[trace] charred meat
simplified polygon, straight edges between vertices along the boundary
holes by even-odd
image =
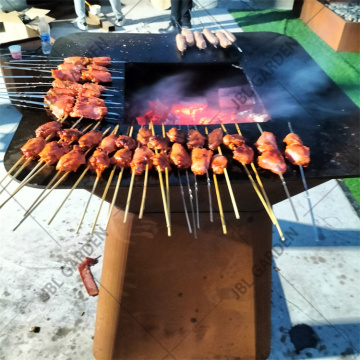
[[[82,165],[86,163],[86,157],[85,157],[83,149],[76,145],[75,145],[72,150],[68,153],[62,156],[58,162],[56,168],[56,170],[62,171],[69,172],[73,171],[74,172]]]
[[[132,151],[126,148],[122,148],[115,153],[111,159],[111,160],[114,165],[115,163],[117,167],[121,168],[125,168],[130,167],[130,165],[132,157]]]
[[[152,159],[153,160],[153,164],[155,168],[160,167],[160,171],[164,172],[166,168],[170,169],[169,157],[168,156],[165,152],[160,152],[162,153],[155,154]]]
[[[62,129],[57,132],[57,134],[62,142],[71,143],[77,141],[82,135],[83,137],[83,132],[77,129]]]
[[[102,132],[97,130],[93,130],[83,135],[78,141],[80,147],[87,149],[91,148],[98,145],[102,140]]]
[[[183,132],[175,127],[171,128],[166,134],[167,135],[171,142],[177,143],[184,144],[186,140],[185,135]]]
[[[35,131],[36,137],[41,137],[45,139],[46,138],[50,136],[51,137],[52,137],[56,136],[57,132],[61,130],[62,129],[62,125],[60,122],[56,121],[52,121],[44,124],[38,127]]]
[[[228,147],[232,150],[234,150],[239,146],[241,146],[245,144],[245,140],[241,135],[235,134],[228,134],[223,137],[223,144]]]
[[[209,169],[211,158],[213,154],[212,150],[208,150],[203,148],[194,148],[191,153],[191,159],[192,163],[191,168],[192,172],[196,175],[202,175],[206,174],[207,170]]]
[[[181,169],[188,169],[191,165],[191,158],[189,154],[183,146],[179,143],[174,143],[171,150],[170,155],[171,162],[178,168]]]
[[[214,173],[219,175],[224,173],[224,169],[226,169],[227,163],[228,162],[226,157],[222,155],[217,154],[211,157],[211,168]]]
[[[197,130],[192,129],[188,131],[187,138],[187,145],[188,149],[200,148],[204,146],[205,142],[205,137],[200,134]]]
[[[97,148],[89,159],[88,161],[88,165],[90,169],[96,172],[98,178],[99,177],[100,177],[103,171],[109,167],[111,161],[106,152],[100,148]]]
[[[121,135],[117,138],[116,142],[116,146],[119,148],[123,148],[131,150],[133,150],[136,148],[137,144],[136,140],[126,135]]]
[[[218,129],[214,129],[211,133],[208,134],[208,147],[209,149],[214,151],[215,150],[222,144],[223,140],[223,132],[221,128],[216,128]]]
[[[46,144],[44,148],[39,154],[40,160],[43,161],[49,165],[53,165],[54,164],[64,155],[69,152],[70,149],[68,144],[64,143],[59,143],[55,141]]]
[[[116,146],[117,135],[113,134],[111,134],[103,139],[100,144],[99,147],[100,148],[105,152],[108,154],[109,154],[115,151],[117,147]]]
[[[147,164],[149,169],[152,167],[152,158],[154,154],[149,148],[145,146],[141,146],[135,150],[133,158],[130,164],[132,171],[135,171],[135,174],[139,175],[143,173],[145,170]]]
[[[22,146],[21,150],[25,159],[36,159],[41,151],[42,151],[46,144],[45,138],[41,137],[37,137],[35,138],[30,139]]]
[[[249,164],[253,162],[254,154],[254,152],[252,148],[244,144],[244,145],[237,147],[233,152],[233,158],[239,162],[243,164]]]
[[[149,137],[149,140],[147,144],[148,147],[154,150],[163,151],[163,150],[166,151],[168,150],[169,143],[168,139],[158,135],[153,136]]]
[[[137,136],[137,141],[142,145],[147,146],[147,144],[149,141],[149,139],[152,135],[152,133],[150,129],[142,127],[142,128],[139,129]]]

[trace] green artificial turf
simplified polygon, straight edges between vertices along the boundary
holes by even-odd
[[[307,52],[327,74],[359,108],[360,106],[360,53],[356,53],[336,52],[314,33],[299,18],[295,18],[291,10],[280,10],[268,9],[270,10],[248,11],[229,10],[239,26],[246,32],[268,31],[280,33],[291,37],[298,41]],[[360,178],[344,179],[344,181],[355,198],[360,203]]]

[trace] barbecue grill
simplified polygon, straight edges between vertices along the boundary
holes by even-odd
[[[219,186],[230,232],[227,236],[222,235],[218,215],[212,225],[208,219],[209,208],[205,177],[198,177],[199,189],[199,207],[202,225],[196,240],[189,236],[185,221],[176,172],[169,176],[173,230],[173,238],[166,237],[158,178],[156,172],[150,173],[148,186],[154,191],[148,191],[145,211],[147,215],[143,223],[131,216],[129,224],[122,225],[122,212],[114,211],[106,243],[94,346],[96,358],[131,358],[140,357],[163,358],[164,349],[181,358],[232,357],[265,358],[269,352],[270,332],[270,293],[271,265],[264,265],[271,252],[271,224],[241,167],[235,163],[227,152],[229,160],[229,175],[241,215],[241,220],[234,221],[233,210],[224,179],[219,176]],[[282,35],[270,33],[241,33],[236,36],[243,53],[232,47],[226,49],[209,47],[204,52],[190,47],[182,57],[176,49],[173,35],[103,34],[75,34],[56,40],[51,56],[63,57],[75,55],[91,56],[108,55],[115,60],[123,60],[125,64],[117,64],[116,69],[124,71],[125,80],[115,80],[111,86],[121,90],[113,100],[123,104],[118,118],[104,120],[101,131],[110,125],[120,124],[120,133],[125,134],[130,124],[134,124],[135,135],[141,126],[133,122],[134,99],[152,84],[160,81],[170,74],[194,71],[201,86],[224,81],[230,86],[239,81],[242,86],[251,86],[259,97],[256,101],[257,111],[265,110],[271,120],[263,123],[262,128],[275,134],[279,143],[289,132],[287,123],[290,119],[294,130],[311,149],[311,163],[306,172],[309,188],[332,178],[359,176],[358,148],[359,138],[359,110],[341,91],[294,40]],[[5,157],[5,167],[9,170],[19,157],[19,148],[33,133],[36,127],[49,120],[45,112],[26,109]],[[285,195],[278,177],[267,171],[258,170],[272,204],[283,200]],[[195,303],[202,315],[219,306],[203,329],[203,336],[198,335],[174,347],[196,324]],[[292,196],[303,191],[298,168],[289,165],[285,178]],[[116,204],[120,209],[124,206],[131,175],[129,171],[125,171]],[[252,145],[260,135],[255,123],[239,124],[244,135]],[[232,288],[244,279],[250,279],[248,297],[237,298]],[[44,187],[55,174],[54,169],[49,168],[29,186]],[[141,190],[133,194],[130,211],[137,212],[141,202]],[[91,189],[96,176],[88,173],[80,184],[82,188]],[[135,282],[138,291],[129,291],[130,298],[122,298],[122,283],[125,287]],[[102,196],[108,173],[99,182],[95,195]],[[70,188],[79,174],[68,177],[61,188]],[[116,180],[114,179],[106,200],[111,201]],[[177,299],[182,293],[186,288],[188,298],[181,303]],[[143,187],[143,178],[135,180],[135,188]],[[230,133],[236,133],[235,125],[225,125]],[[261,277],[254,269],[261,263]],[[220,125],[208,125],[209,132]],[[234,266],[236,259],[245,266]],[[183,327],[184,318],[192,320]],[[161,134],[161,127],[155,127],[156,133]],[[200,276],[203,281],[210,279],[208,284],[200,282]],[[135,326],[134,318],[143,328]],[[203,127],[198,125],[199,130],[205,135]],[[149,234],[149,239],[138,234]]]

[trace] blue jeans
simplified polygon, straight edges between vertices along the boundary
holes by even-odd
[[[77,16],[77,21],[80,23],[86,23],[85,2],[85,0],[74,0],[75,11]],[[113,11],[115,13],[116,19],[119,19],[123,17],[123,15],[121,9],[121,4],[120,0],[109,0]]]

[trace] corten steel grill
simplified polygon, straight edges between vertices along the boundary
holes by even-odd
[[[114,213],[106,242],[95,335],[94,351],[96,358],[162,358],[168,354],[180,358],[232,357],[265,358],[269,352],[270,326],[271,265],[261,266],[271,254],[271,222],[265,215],[261,204],[240,164],[232,161],[231,152],[223,149],[229,160],[228,171],[242,219],[236,221],[224,179],[219,175],[220,192],[230,231],[227,237],[222,234],[218,215],[213,225],[209,222],[207,213],[209,209],[205,177],[198,177],[199,189],[199,204],[202,227],[196,240],[188,235],[176,172],[170,174],[173,238],[167,239],[157,172],[150,172],[145,212],[148,218],[140,222],[131,216],[128,227]],[[115,67],[124,71],[125,81],[115,80],[111,87],[119,87],[120,93],[111,100],[124,104],[118,119],[103,122],[101,130],[116,124],[120,124],[120,133],[125,134],[130,124],[134,124],[135,136],[140,126],[133,121],[146,110],[146,100],[138,109],[139,94],[169,76],[193,72],[197,78],[190,90],[193,96],[203,96],[206,88],[218,83],[225,87],[239,84],[246,87],[251,85],[259,97],[256,101],[256,112],[264,111],[272,119],[262,124],[262,128],[275,134],[280,151],[286,147],[280,143],[289,132],[288,123],[290,119],[294,130],[311,150],[311,162],[305,173],[310,188],[332,178],[360,176],[358,153],[359,137],[359,110],[325,74],[296,41],[282,35],[270,33],[241,33],[236,36],[243,53],[232,47],[227,49],[208,47],[204,52],[190,47],[182,57],[176,49],[173,35],[127,34],[76,34],[56,40],[51,56],[94,56],[109,55],[114,60],[124,60]],[[44,111],[22,110],[24,115],[5,156],[5,166],[8,170],[19,159],[19,147],[33,135],[35,128],[48,120]],[[258,169],[272,204],[285,199],[285,194],[278,177],[268,171]],[[284,175],[291,194],[295,195],[303,190],[298,168],[288,164],[288,170]],[[214,318],[192,339],[192,330],[201,328],[192,312],[198,303],[197,311],[204,314],[214,310]],[[125,170],[116,205],[124,209],[131,174],[129,170]],[[241,131],[252,146],[260,135],[255,123],[240,124]],[[29,185],[44,187],[56,172],[50,168]],[[248,299],[233,290],[245,277],[249,281]],[[130,211],[138,212],[142,191],[134,191]],[[94,183],[95,175],[88,173],[78,187],[90,189]],[[101,197],[109,173],[105,172],[95,193]],[[122,298],[122,286],[135,283],[136,292],[128,289],[129,298]],[[79,174],[68,176],[62,187],[70,188]],[[179,302],[181,289],[186,289],[188,301]],[[135,187],[139,189],[143,184],[143,175],[135,180]],[[111,202],[116,176],[106,200]],[[226,125],[228,133],[236,133],[235,125]],[[204,126],[198,126],[198,130],[205,136]],[[220,125],[209,125],[209,132]],[[211,273],[211,284],[204,283]],[[195,318],[192,325],[183,321]],[[155,133],[162,134],[159,125]],[[140,234],[151,234],[146,239]],[[152,346],[152,340],[161,346]],[[120,301],[125,307],[120,311]],[[182,340],[187,333],[188,341]],[[217,207],[213,194],[213,205]],[[229,308],[234,316],[229,316]]]

